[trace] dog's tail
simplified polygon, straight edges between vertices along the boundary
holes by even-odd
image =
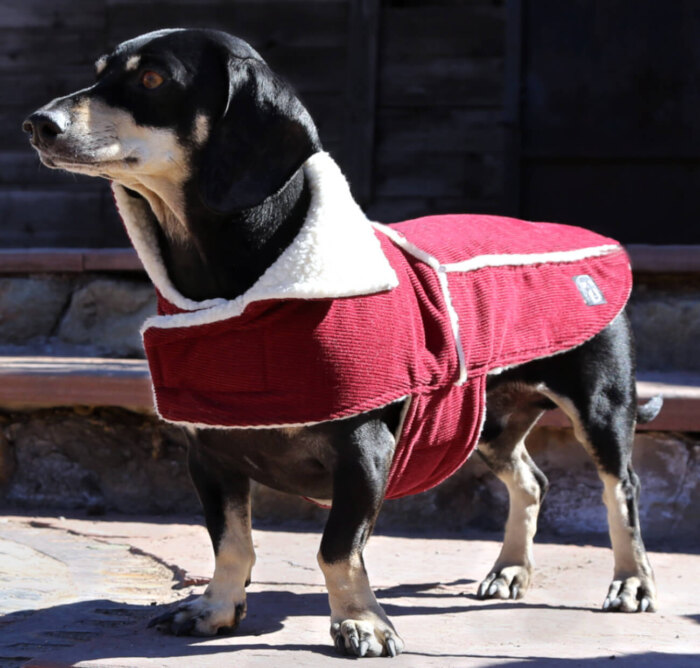
[[[657,417],[663,405],[663,397],[660,395],[656,395],[644,404],[637,407],[637,422],[641,424],[649,423]]]

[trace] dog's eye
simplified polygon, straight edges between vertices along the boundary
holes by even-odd
[[[141,85],[150,90],[158,87],[164,82],[164,78],[161,75],[154,71],[146,71],[142,73],[140,81]]]

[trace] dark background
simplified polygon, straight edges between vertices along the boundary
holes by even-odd
[[[173,0],[162,2],[123,0],[0,0],[0,247],[104,247],[128,245],[105,183],[42,168],[19,127],[25,115],[54,98],[90,84],[96,58],[124,39],[159,27],[217,27],[246,38],[297,90],[319,125],[324,145],[344,167],[357,196],[373,218],[387,222],[439,212],[487,212],[586,225],[630,243],[700,244],[698,171],[700,163],[699,77],[700,61],[700,2],[693,0]]]

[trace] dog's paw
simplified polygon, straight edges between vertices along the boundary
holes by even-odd
[[[480,584],[477,591],[477,598],[482,599],[498,598],[501,599],[518,599],[522,598],[529,587],[531,579],[532,572],[530,568],[518,565],[494,568]]]
[[[387,656],[394,657],[403,652],[404,643],[392,627],[378,619],[373,621],[356,619],[350,619],[331,624],[331,635],[337,649],[340,653],[360,657],[372,657]]]
[[[225,635],[233,633],[246,614],[246,601],[225,603],[214,601],[205,595],[191,601],[179,604],[171,610],[151,620],[147,628],[156,627],[159,631],[176,635],[187,635],[202,636]]]
[[[611,584],[606,598],[602,607],[604,611],[627,612],[654,612],[656,608],[656,596],[653,581],[645,577],[632,576],[625,579],[614,580]]]

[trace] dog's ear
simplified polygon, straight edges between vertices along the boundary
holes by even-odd
[[[262,60],[254,57],[242,58],[228,55],[228,97],[222,117],[213,122],[211,132],[199,158],[199,192],[206,207],[221,213],[229,213],[255,206],[280,189],[309,157],[321,148],[316,129],[307,111],[288,86],[274,75]]]

